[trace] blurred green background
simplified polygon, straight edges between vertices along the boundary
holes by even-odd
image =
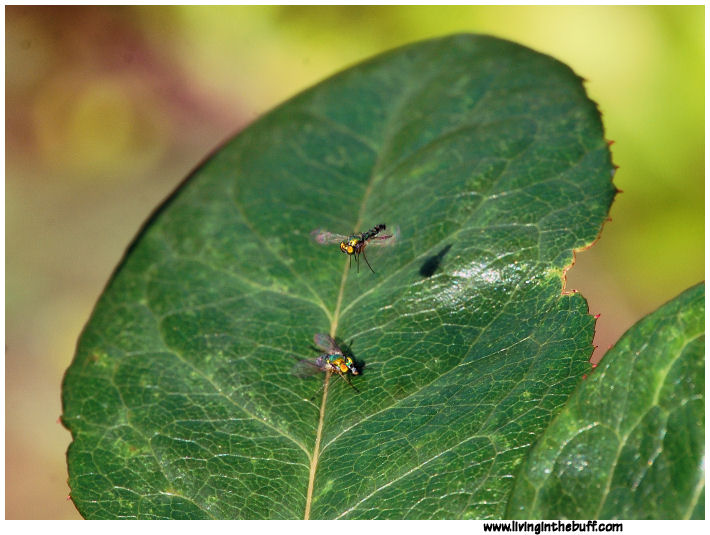
[[[597,326],[598,359],[630,325],[704,276],[704,7],[269,7],[6,7],[6,518],[79,518],[68,496],[64,454],[71,438],[59,423],[61,378],[72,357],[77,338],[114,266],[146,217],[211,150],[276,104],[333,73],[381,51],[416,40],[457,32],[488,33],[518,42],[562,60],[587,80],[588,93],[600,106],[618,170],[615,183],[624,192],[618,196],[601,238],[590,250],[577,254],[575,267],[568,272],[567,285],[588,297],[591,313],[602,313]]]

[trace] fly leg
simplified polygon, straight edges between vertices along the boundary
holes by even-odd
[[[373,273],[375,273],[366,257],[364,250],[364,248],[363,247],[362,254],[368,266]]]
[[[360,394],[360,392],[351,382],[347,377],[346,379],[346,375],[339,371],[337,371],[338,375],[352,388],[359,394]]]

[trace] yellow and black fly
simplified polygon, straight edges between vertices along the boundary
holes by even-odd
[[[314,360],[299,360],[293,367],[292,373],[300,377],[306,377],[319,372],[333,373],[337,374],[351,386],[359,394],[359,390],[350,382],[348,374],[359,376],[360,372],[352,358],[344,353],[329,334],[314,334],[314,343],[320,351],[324,352]]]
[[[355,257],[357,266],[359,273],[359,258],[361,253],[371,271],[374,272],[365,254],[365,248],[368,244],[375,245],[389,245],[394,243],[394,234],[388,235],[379,235],[382,231],[386,230],[386,224],[379,224],[365,232],[352,234],[348,236],[329,232],[319,229],[315,230],[311,233],[316,242],[320,244],[339,244],[342,252],[349,255],[351,264],[353,255]]]

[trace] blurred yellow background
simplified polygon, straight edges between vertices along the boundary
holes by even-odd
[[[61,376],[71,360],[77,338],[114,266],[148,214],[209,152],[261,114],[306,87],[373,54],[411,41],[458,32],[487,33],[511,39],[564,61],[587,80],[588,93],[600,106],[618,169],[615,182],[624,191],[615,202],[600,241],[591,250],[577,254],[576,266],[568,273],[568,288],[578,288],[589,300],[591,313],[601,313],[597,328],[598,358],[635,321],[704,277],[704,7],[261,7],[6,7],[6,517],[12,519],[79,518],[67,495],[65,453],[71,436],[59,423]]]

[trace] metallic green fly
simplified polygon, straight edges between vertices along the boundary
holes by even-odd
[[[333,339],[327,334],[314,334],[314,343],[320,351],[324,352],[314,360],[299,360],[293,367],[292,373],[300,377],[306,377],[319,372],[332,373],[337,374],[351,386],[359,394],[359,390],[353,385],[349,379],[348,373],[352,375],[359,375],[360,373],[355,363],[351,357],[344,354],[343,352]]]

